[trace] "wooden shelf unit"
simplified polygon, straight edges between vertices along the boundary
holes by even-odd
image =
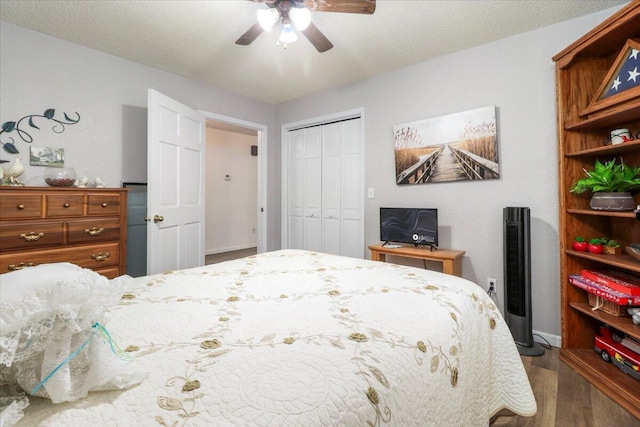
[[[615,103],[585,116],[586,111],[627,40],[640,38],[640,0],[634,0],[611,17],[555,56],[558,122],[559,164],[560,238],[562,347],[559,357],[633,415],[640,418],[640,382],[625,374],[610,363],[604,362],[594,350],[594,338],[601,324],[606,324],[640,340],[640,327],[633,324],[630,317],[616,317],[599,310],[593,311],[589,305],[587,292],[569,284],[568,277],[585,269],[613,267],[640,274],[640,262],[627,255],[597,255],[572,250],[571,245],[576,235],[587,238],[604,237],[617,240],[624,246],[630,243],[640,243],[640,223],[632,212],[612,212],[594,211],[589,208],[589,195],[577,195],[569,192],[575,181],[584,176],[584,169],[592,169],[596,159],[602,162],[622,158],[627,165],[640,167],[640,140],[612,146],[603,144],[612,129],[627,128],[637,134],[640,129],[640,96]],[[640,192],[635,192],[634,199],[640,205]]]

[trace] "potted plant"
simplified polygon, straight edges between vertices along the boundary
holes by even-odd
[[[620,244],[615,240],[608,240],[604,243],[603,252],[603,253],[608,254],[615,255],[619,255],[621,252]]]
[[[589,240],[588,247],[588,251],[594,254],[599,254],[603,253],[604,249],[603,240],[602,238],[593,238]]]
[[[593,170],[589,171],[585,170],[586,177],[578,180],[573,186],[570,191],[577,194],[590,190],[593,194],[590,203],[591,209],[597,210],[620,211],[633,210],[636,205],[630,191],[640,188],[640,168],[627,166],[622,160],[617,164],[613,158],[611,161],[602,163],[597,159]]]
[[[582,236],[576,236],[573,243],[572,244],[572,248],[577,251],[587,251],[588,244]]]

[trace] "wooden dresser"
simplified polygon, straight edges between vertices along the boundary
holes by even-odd
[[[126,273],[126,233],[127,227],[126,216],[127,190],[116,188],[95,189],[91,188],[9,187],[0,187],[0,273],[45,263],[58,262],[70,262],[95,271],[109,278],[113,278]]]

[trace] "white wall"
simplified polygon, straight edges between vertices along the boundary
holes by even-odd
[[[256,223],[257,217],[257,156],[251,156],[251,145],[257,145],[257,137],[207,127],[206,132],[207,147],[206,194],[206,228],[205,251],[207,255],[229,251],[256,247],[257,243]],[[229,175],[228,181],[225,175]]]
[[[467,251],[463,260],[463,276],[486,288],[487,277],[498,278],[498,303],[503,306],[503,254],[502,209],[507,206],[529,206],[532,214],[532,289],[534,330],[542,331],[556,343],[560,332],[559,305],[559,262],[555,85],[554,64],[551,57],[615,12],[616,8],[421,63],[352,85],[276,106],[276,122],[289,123],[360,107],[365,109],[365,141],[366,187],[375,187],[375,199],[366,199],[366,244],[379,241],[379,206],[435,207],[439,209],[440,247]],[[395,186],[392,129],[394,125],[481,107],[490,105],[497,106],[500,153],[501,179],[482,182],[464,182]]]
[[[82,116],[78,124],[69,127],[61,134],[54,133],[43,118],[33,121],[41,129],[31,132],[36,146],[65,148],[65,165],[75,167],[79,175],[86,175],[92,180],[98,175],[111,187],[119,187],[122,181],[146,182],[147,96],[147,89],[152,88],[192,108],[268,126],[274,128],[274,106],[240,96],[171,74],[17,26],[0,21],[0,115],[2,122],[14,121],[31,114],[42,114],[47,108],[56,108],[56,117],[77,112]],[[269,198],[267,208],[267,249],[277,249],[280,245],[280,201],[277,193]],[[279,143],[275,142],[276,132],[270,132],[267,153],[269,163],[275,165],[267,171],[267,182],[280,182]],[[29,185],[45,185],[42,179],[43,167],[28,167],[29,145],[19,140],[15,143],[28,164],[21,180]],[[0,159],[11,160],[14,156],[1,151]],[[2,134],[2,142],[6,141],[7,134]]]

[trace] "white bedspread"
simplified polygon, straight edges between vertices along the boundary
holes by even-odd
[[[136,359],[133,363],[150,372],[147,381],[129,390],[91,393],[87,399],[56,405],[34,397],[19,425],[117,426],[487,426],[490,417],[504,407],[526,417],[536,412],[535,399],[512,337],[497,308],[480,287],[464,279],[427,270],[301,251],[283,250],[214,265],[135,279],[119,305],[111,309],[107,328],[115,341]]]

